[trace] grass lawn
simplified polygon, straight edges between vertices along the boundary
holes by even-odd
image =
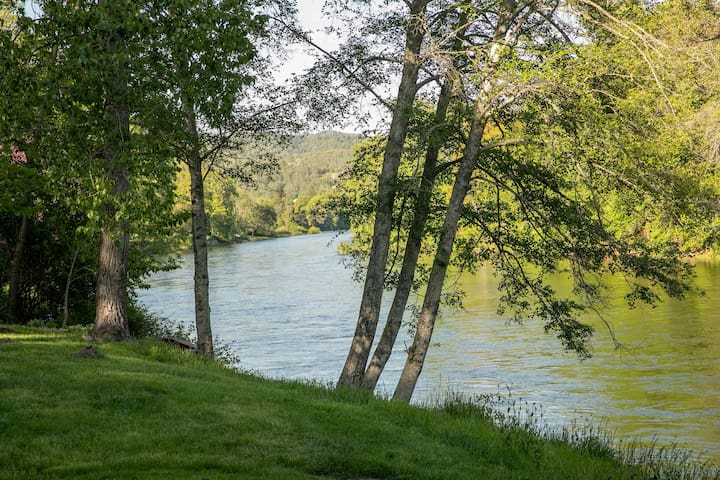
[[[86,345],[79,330],[63,333],[4,326],[0,330],[0,479],[319,479],[645,479],[638,468],[619,465],[612,456],[574,448],[559,441],[541,439],[522,429],[498,428],[471,409],[424,409],[381,400],[363,392],[339,391],[291,382],[273,381],[235,371],[151,339],[97,345],[101,358],[84,358],[75,356]]]

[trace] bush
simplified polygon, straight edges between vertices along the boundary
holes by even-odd
[[[190,333],[188,329],[182,325],[175,325],[171,320],[150,311],[144,306],[131,301],[128,306],[128,316],[129,328],[131,336],[138,338],[151,338],[176,337],[190,340]]]

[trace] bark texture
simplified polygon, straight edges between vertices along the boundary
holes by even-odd
[[[96,291],[96,320],[90,335],[95,338],[107,338],[115,340],[122,340],[129,337],[129,329],[127,317],[127,267],[129,238],[127,234],[121,234],[117,238],[117,233],[107,230],[102,232],[99,256]]]
[[[191,183],[191,207],[194,266],[195,271],[194,277],[195,313],[198,352],[209,357],[213,357],[214,353],[210,313],[208,259],[207,248],[207,230],[204,200],[204,186],[201,162],[199,156],[188,164]]]
[[[9,280],[9,293],[7,310],[10,317],[15,321],[19,321],[21,310],[22,276],[22,270],[24,255],[26,248],[29,226],[29,221],[28,217],[24,215],[21,219],[21,223],[13,255],[12,265]]]
[[[392,216],[395,198],[395,184],[408,128],[412,107],[417,91],[417,83],[419,71],[419,57],[425,32],[423,25],[423,19],[428,0],[415,0],[409,3],[410,9],[408,23],[402,74],[383,159],[383,165],[379,179],[373,236],[370,255],[356,328],[349,352],[338,382],[338,386],[353,387],[362,386],[365,369],[371,350],[379,319],[392,224]]]
[[[183,109],[185,116],[185,127],[189,143],[188,148],[189,156],[186,160],[190,175],[192,238],[194,262],[194,283],[195,317],[197,340],[197,348],[199,353],[208,357],[214,356],[209,297],[209,284],[207,238],[207,219],[205,210],[204,181],[202,165],[202,156],[199,145],[199,137],[197,127],[197,119],[193,102],[186,95],[183,99]],[[182,68],[178,68],[181,76],[185,73]]]
[[[129,189],[127,162],[127,149],[130,140],[128,94],[128,76],[122,34],[122,22],[115,17],[107,20],[118,22],[115,30],[104,34],[100,40],[101,55],[108,61],[106,75],[102,78],[105,103],[105,121],[104,142],[102,156],[105,163],[105,174],[111,186],[111,197],[107,201],[103,210],[103,219],[96,288],[96,313],[95,324],[90,336],[96,338],[109,338],[120,340],[129,337],[127,309],[128,257],[129,237],[126,220],[116,218],[119,211],[117,204],[121,204]],[[106,6],[107,2],[98,2],[99,6]]]
[[[498,17],[484,70],[484,78],[480,86],[474,107],[471,127],[448,205],[442,231],[433,263],[420,315],[417,321],[415,337],[408,351],[407,359],[394,393],[393,401],[410,402],[423,367],[432,336],[440,303],[443,286],[451,256],[464,201],[471,184],[472,175],[482,149],[483,134],[492,108],[492,98],[495,81],[494,76],[499,62],[502,48],[513,43],[514,38],[507,38],[507,34],[511,29],[512,22],[517,18],[516,6],[514,0],[506,0]],[[515,25],[513,32],[517,34],[520,25]]]
[[[413,221],[409,230],[404,253],[403,261],[391,307],[380,339],[365,373],[362,386],[373,391],[391,355],[393,348],[402,324],[403,317],[414,280],[417,263],[421,249],[422,241],[429,213],[433,187],[440,148],[442,144],[443,135],[431,137],[426,153],[421,179],[416,199]],[[446,83],[442,88],[437,102],[434,125],[439,125],[445,122],[447,111],[452,95],[451,86]]]
[[[473,125],[460,167],[458,171],[449,202],[440,240],[437,249],[427,287],[421,312],[417,322],[416,331],[413,343],[408,350],[408,356],[393,396],[393,400],[409,402],[414,391],[417,381],[422,370],[431,339],[440,302],[444,282],[451,255],[463,203],[470,186],[470,182],[480,148],[480,143],[485,124],[476,120]]]

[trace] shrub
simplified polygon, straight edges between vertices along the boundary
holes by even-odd
[[[176,337],[190,340],[190,333],[188,328],[182,325],[175,325],[170,319],[149,311],[146,307],[135,302],[130,302],[128,306],[128,318],[130,333],[133,337],[140,338],[149,338]]]

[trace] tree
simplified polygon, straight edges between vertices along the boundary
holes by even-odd
[[[97,41],[92,43],[98,48],[95,54],[99,64],[99,87],[103,109],[102,131],[104,138],[102,148],[106,179],[110,185],[110,196],[122,198],[128,193],[130,180],[127,166],[130,140],[129,71],[130,53],[126,48],[129,20],[133,14],[131,5],[121,0],[98,0],[97,13],[100,20]],[[126,219],[118,218],[120,211],[113,201],[107,201],[103,207],[104,225],[102,229],[97,276],[95,323],[90,335],[96,338],[126,339],[129,335],[127,304],[129,233]]]
[[[60,297],[60,305],[67,304],[71,295],[67,287],[71,275],[68,270],[87,269],[75,261],[97,261],[97,283],[94,289],[80,291],[80,297],[96,299],[96,320],[93,336],[125,339],[128,334],[127,314],[128,288],[144,274],[158,266],[152,259],[130,261],[130,250],[147,247],[147,238],[165,233],[175,220],[169,213],[173,200],[168,179],[174,168],[161,144],[131,123],[139,110],[136,77],[143,27],[141,10],[137,4],[117,2],[80,2],[69,9],[66,3],[49,0],[39,5],[40,14],[33,19],[18,12],[16,27],[9,35],[2,35],[5,45],[3,61],[12,68],[3,80],[3,97],[11,102],[13,115],[3,119],[3,137],[22,147],[46,183],[37,199],[38,219],[34,225],[51,237],[34,244],[36,257],[49,259],[43,277],[47,290]],[[86,255],[94,241],[86,241],[81,253],[66,246],[100,235],[101,251]],[[38,253],[38,248],[58,248],[53,243],[65,243],[64,255],[54,256],[49,249]],[[49,315],[54,316],[58,313],[51,308]],[[58,300],[47,301],[48,307]],[[40,291],[37,283],[31,288]],[[131,235],[139,241],[130,242]]]
[[[511,0],[500,3],[495,19],[483,69],[484,78],[478,89],[478,96],[473,109],[471,123],[467,139],[446,212],[445,219],[427,286],[421,311],[417,321],[415,338],[408,350],[408,357],[393,396],[393,400],[409,401],[423,366],[438,310],[445,277],[449,263],[458,223],[466,194],[470,188],[471,178],[482,149],[483,137],[491,114],[499,82],[496,76],[504,49],[513,47],[528,15],[524,10],[531,11],[531,7],[522,7]]]
[[[189,172],[193,247],[195,267],[194,283],[196,327],[199,351],[206,356],[213,356],[213,349],[209,297],[209,278],[207,264],[207,233],[204,180],[210,169],[219,167],[227,150],[266,134],[272,134],[277,121],[273,118],[273,113],[283,118],[279,106],[251,102],[247,96],[245,105],[238,107],[243,93],[247,94],[262,66],[256,59],[258,51],[253,42],[266,32],[267,16],[255,13],[253,9],[268,3],[254,0],[168,0],[153,3],[148,7],[149,28],[153,33],[147,44],[146,63],[148,77],[162,79],[162,87],[150,92],[150,107],[144,113],[142,125],[171,144],[177,158],[187,166]],[[229,165],[227,173],[248,182],[258,173],[265,173],[274,169],[275,161],[263,162],[256,158],[243,165]]]
[[[455,83],[456,71],[445,72],[440,88],[433,117],[430,125],[426,126],[427,145],[419,183],[415,195],[415,202],[412,211],[412,222],[408,232],[403,255],[402,266],[395,284],[395,291],[392,304],[389,310],[381,338],[367,367],[363,380],[363,387],[373,391],[390,357],[402,324],[402,319],[413,287],[427,221],[430,213],[433,190],[436,178],[440,172],[439,159],[442,146],[449,143],[450,132],[444,127],[448,119],[448,109],[457,89]],[[440,49],[448,51],[449,63],[457,67],[463,62],[457,57],[463,46],[463,39],[468,20],[466,12],[460,11],[457,17],[454,35],[448,35],[444,40],[445,45],[439,45]]]
[[[592,46],[573,46],[560,20],[552,16],[554,5],[503,3],[486,5],[487,10],[474,10],[465,44],[472,69],[461,73],[466,98],[474,95],[472,116],[454,128],[464,132],[464,145],[455,178],[439,237],[412,346],[394,398],[409,401],[428,351],[448,267],[471,268],[479,262],[490,261],[500,275],[504,306],[518,319],[543,318],[546,331],[555,331],[565,348],[577,351],[581,358],[589,354],[586,342],[593,330],[577,321],[576,312],[595,307],[603,289],[592,277],[597,272],[622,272],[632,279],[628,302],[657,300],[657,294],[644,279],[671,295],[681,296],[688,291],[689,267],[681,262],[677,239],[657,239],[654,243],[613,223],[608,201],[620,195],[631,210],[643,205],[664,206],[654,217],[686,215],[688,227],[714,210],[717,194],[703,178],[677,166],[677,158],[698,157],[684,141],[669,149],[653,148],[665,134],[654,125],[667,113],[643,111],[638,93],[648,91],[663,99],[658,81],[651,83],[653,62],[629,62],[625,77],[617,74],[618,55],[613,57],[615,72],[605,71]],[[574,277],[577,297],[559,298],[547,283],[546,276],[559,273]],[[634,45],[632,29],[628,35],[605,35],[597,43]],[[701,202],[703,215],[689,201],[690,196]],[[630,29],[629,24],[618,21],[614,27]],[[460,226],[463,230],[459,246],[455,242]],[[678,201],[688,206],[678,209]]]
[[[409,123],[413,102],[418,89],[417,83],[420,67],[420,54],[425,33],[424,17],[428,0],[414,0],[408,3],[409,10],[405,26],[406,34],[403,68],[385,149],[382,169],[378,180],[377,201],[375,209],[375,224],[371,249],[356,328],[346,361],[338,382],[342,386],[361,386],[365,370],[372,346],[379,319],[381,300],[384,288],[385,266],[387,262],[395,194],[395,182]]]

